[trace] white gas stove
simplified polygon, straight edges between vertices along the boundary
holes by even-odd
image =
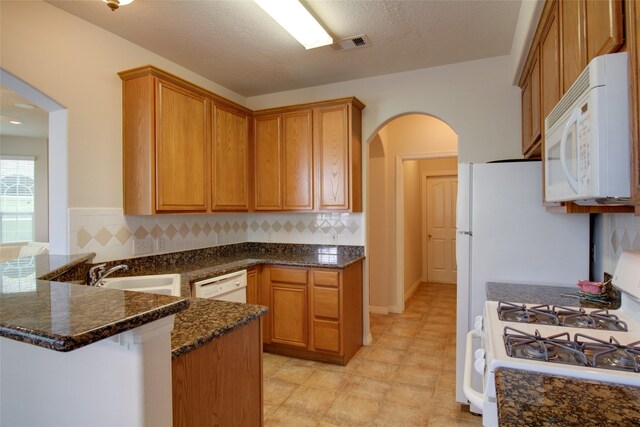
[[[483,422],[485,426],[497,426],[497,411],[495,381],[495,369],[503,367],[640,387],[640,298],[640,252],[624,252],[619,260],[612,283],[621,290],[622,306],[616,310],[606,310],[572,307],[550,306],[517,301],[502,302],[486,301],[484,315],[476,318],[475,327],[467,336],[467,353],[464,377],[464,391],[470,402],[483,411]],[[483,393],[476,391],[471,387],[471,372],[473,368],[483,376]],[[474,337],[482,339],[482,348],[472,353],[472,341]]]

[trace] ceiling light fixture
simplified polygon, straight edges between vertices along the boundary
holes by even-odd
[[[307,50],[332,44],[333,39],[298,0],[254,0],[259,6],[304,46]]]
[[[120,6],[124,6],[129,4],[133,2],[135,0],[103,0],[112,11],[114,11],[120,7]]]
[[[15,125],[19,125],[24,124],[20,121],[16,120],[10,120],[10,123]]]

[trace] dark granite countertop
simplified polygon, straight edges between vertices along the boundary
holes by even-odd
[[[262,306],[197,298],[190,298],[191,305],[188,309],[177,314],[175,325],[171,340],[172,356],[174,358],[189,352],[221,336],[266,314],[268,309]]]
[[[171,296],[108,289],[40,280],[35,280],[32,287],[23,287],[14,292],[8,286],[9,280],[3,280],[3,287],[0,293],[0,336],[58,351],[71,351],[117,334],[176,313],[188,307],[190,300]]]
[[[491,282],[486,284],[486,294],[487,300],[517,303],[523,303],[557,305],[567,307],[601,308],[616,309],[620,308],[620,294],[615,289],[611,292],[607,303],[601,303],[586,301],[582,299],[562,296],[563,295],[572,295],[579,297],[578,293],[579,289],[577,286],[572,287],[540,285],[532,284],[519,284]]]
[[[624,426],[640,426],[640,388],[634,387],[552,375],[543,375],[528,371],[505,368],[497,368],[495,374],[500,426],[538,427],[545,426],[579,426],[583,427]]]
[[[4,283],[12,280],[6,280],[3,278],[8,278],[13,279],[17,277],[24,281],[29,280],[34,281],[36,278],[44,280],[51,280],[80,264],[90,262],[95,257],[96,253],[85,253],[87,254],[63,255],[57,255],[45,254],[23,257],[8,261],[0,264],[0,280]]]

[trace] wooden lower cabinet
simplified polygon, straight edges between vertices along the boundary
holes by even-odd
[[[247,304],[259,304],[258,292],[259,276],[261,271],[261,267],[257,266],[259,267],[254,267],[247,270],[247,281],[246,300]]]
[[[264,266],[262,273],[262,282],[258,293],[259,303],[270,308],[270,313],[265,317],[264,334],[264,351],[296,357],[345,365],[362,345],[362,262],[358,262],[344,269],[312,269],[296,267]]]
[[[194,350],[172,360],[173,423],[174,427],[203,427],[207,426],[244,427],[263,426],[262,352],[261,339],[262,320],[258,319]]]

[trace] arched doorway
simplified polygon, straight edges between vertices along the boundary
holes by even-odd
[[[421,166],[415,163],[410,166],[414,173],[407,174],[406,166],[411,162],[428,160],[457,158],[458,148],[458,135],[445,121],[424,113],[406,113],[394,117],[381,124],[369,139],[368,150],[366,195],[367,211],[367,237],[366,241],[368,261],[369,305],[371,312],[385,313],[392,312],[401,313],[404,309],[405,295],[416,278],[405,276],[406,248],[425,234],[421,232],[409,233],[405,232],[405,212],[407,208],[407,201],[421,205],[423,191],[420,186],[415,200],[417,182],[411,182],[413,189],[407,193],[409,197],[405,197],[407,180],[412,180]],[[454,166],[449,162],[446,167],[448,173],[457,173],[454,160]],[[421,254],[417,256],[422,271],[423,258]],[[418,174],[420,181],[424,175],[423,170]],[[414,259],[416,254],[410,253]]]

